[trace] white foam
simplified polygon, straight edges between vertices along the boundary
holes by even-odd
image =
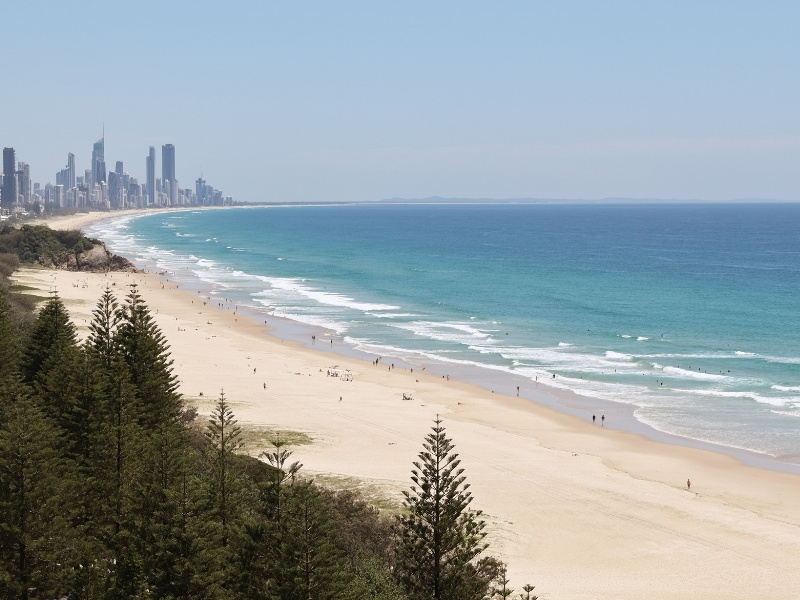
[[[800,411],[793,412],[776,410],[772,409],[770,412],[775,414],[779,414],[796,418],[800,418]]]
[[[629,339],[633,336],[626,334],[622,334],[621,337],[627,339]]]
[[[468,349],[484,354],[495,354],[507,360],[511,360],[516,367],[542,369],[549,371],[553,371],[608,375],[616,371],[621,374],[629,374],[639,372],[642,366],[628,360],[617,360],[591,354],[577,352],[568,348],[551,347],[547,348],[488,346],[472,345]]]
[[[443,363],[454,364],[466,366],[475,367],[513,374],[518,372],[506,366],[461,359],[452,358],[445,356],[438,352],[434,353],[418,349],[400,348],[394,346],[372,342],[373,341],[346,337],[345,340],[352,344],[356,345],[357,349],[379,354],[398,355],[402,357],[410,357],[423,358]]]
[[[347,331],[349,327],[347,323],[335,321],[318,315],[304,314],[296,312],[291,312],[275,311],[273,315],[314,326],[334,331],[338,334],[343,334]]]
[[[633,360],[633,356],[626,354],[613,351],[606,351],[605,356],[610,359],[616,360],[631,361]]]
[[[415,318],[422,317],[423,315],[411,313],[380,312],[376,313],[368,312],[364,313],[378,318]]]
[[[221,276],[217,273],[213,271],[207,270],[193,270],[192,273],[202,281],[218,286],[223,287],[230,287]]]
[[[340,294],[318,290],[314,288],[302,285],[301,280],[296,278],[285,278],[263,277],[259,276],[259,279],[268,283],[274,289],[293,292],[308,299],[313,300],[321,304],[346,308],[362,311],[382,311],[397,310],[402,307],[386,304],[358,302],[350,297]]]
[[[514,373],[523,374],[533,381],[539,376],[538,381],[550,387],[565,390],[591,398],[594,398],[637,405],[643,403],[650,392],[647,387],[628,384],[622,384],[584,379],[559,375],[554,379],[551,372],[533,368],[516,369]]]
[[[561,348],[566,348],[573,347],[573,344],[564,342],[559,342],[558,347]]]
[[[393,323],[389,326],[399,329],[409,331],[417,336],[439,341],[460,343],[466,345],[474,344],[478,342],[485,343],[492,343],[491,334],[465,323],[451,322],[413,321],[406,323]]]
[[[648,337],[640,336],[638,338],[637,336],[637,341],[648,341],[649,339]]]
[[[800,357],[786,357],[766,356],[762,356],[767,362],[784,364],[800,364]]]
[[[742,358],[731,353],[654,353],[652,354],[646,354],[636,355],[642,358],[663,358],[686,359],[729,359]]]
[[[776,385],[772,385],[771,388],[777,391],[790,392],[800,392],[800,386],[788,386]]]
[[[773,397],[765,396],[749,391],[728,391],[716,389],[675,389],[674,392],[708,397],[733,398],[750,399],[762,404],[785,407],[794,405],[800,401],[800,397],[795,396],[791,397]]]
[[[666,374],[678,377],[708,381],[721,381],[729,379],[727,376],[702,372],[700,371],[692,371],[685,369],[669,366],[665,366],[661,370]]]

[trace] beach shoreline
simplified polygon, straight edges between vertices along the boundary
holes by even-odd
[[[83,334],[104,286],[111,285],[121,300],[129,283],[136,282],[170,345],[181,392],[205,414],[223,386],[240,422],[253,428],[296,430],[312,437],[314,443],[294,448],[306,471],[334,484],[363,486],[376,497],[398,502],[423,439],[436,415],[441,415],[461,457],[476,503],[488,516],[492,550],[507,562],[515,588],[531,581],[544,598],[661,598],[674,595],[675,587],[689,580],[692,594],[702,598],[788,598],[800,596],[800,583],[795,581],[792,557],[800,554],[800,480],[796,475],[751,466],[720,450],[649,439],[647,435],[602,426],[529,398],[492,392],[472,383],[442,379],[439,373],[420,373],[331,352],[328,347],[281,339],[279,330],[240,313],[215,308],[198,290],[187,291],[151,273],[104,274],[22,269],[19,282],[44,289],[55,284]],[[40,221],[52,227],[77,228],[99,220],[145,214],[142,210],[110,213],[88,213]],[[325,374],[333,366],[350,369],[356,381],[344,382]],[[686,479],[692,479],[692,492],[686,490]],[[409,392],[414,400],[401,400]]]
[[[396,355],[391,361],[420,369],[427,368],[428,372],[461,380],[484,388],[488,391],[513,396],[515,392],[514,386],[519,384],[518,395],[528,400],[554,409],[580,419],[591,419],[593,414],[598,419],[608,415],[607,427],[642,435],[653,441],[718,452],[733,457],[750,466],[800,475],[800,457],[794,456],[786,459],[744,448],[686,436],[659,429],[655,424],[646,422],[636,415],[637,405],[631,403],[599,398],[558,387],[550,386],[546,380],[533,382],[527,377],[497,371],[475,364],[467,366],[438,362],[430,358],[409,363]],[[271,315],[270,320],[280,337],[298,342],[310,350],[312,337],[337,337],[334,352],[367,361],[373,361],[377,355],[357,348],[343,340],[332,331],[319,326]],[[141,216],[158,212],[172,213],[189,210],[198,210],[198,206],[165,209],[130,210],[111,213],[83,213],[65,217],[56,217],[56,222],[81,227],[100,221]],[[168,275],[194,291],[206,291],[208,284],[191,275],[177,272]],[[265,315],[253,307],[240,307],[243,313],[258,321]],[[225,210],[225,207],[209,207],[218,210]]]

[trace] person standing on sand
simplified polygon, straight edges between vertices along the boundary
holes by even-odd
[[[690,490],[691,484],[690,479],[687,479],[687,490]]]
[[[594,415],[592,416],[593,424],[595,424],[596,420],[596,415]]]
[[[604,414],[601,417],[601,423],[603,427],[604,425],[605,418]]]

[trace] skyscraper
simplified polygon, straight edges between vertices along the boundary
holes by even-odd
[[[121,177],[116,170],[109,173],[108,182],[109,200],[110,208],[115,209],[123,208],[122,203],[122,190]]]
[[[16,165],[14,148],[4,148],[3,153],[3,181],[2,196],[0,199],[3,208],[8,209],[18,200],[18,188],[15,167]]]
[[[116,161],[116,165],[115,172],[122,177],[124,170],[122,161]]]
[[[76,177],[75,168],[75,157],[73,153],[68,153],[67,166],[56,174],[56,184],[64,185],[65,190],[71,190],[77,186],[82,187],[84,183],[76,181],[79,179],[82,180],[82,177]]]
[[[170,181],[171,182],[175,180],[175,148],[173,144],[167,144],[162,146],[162,182]]]
[[[148,204],[155,204],[157,200],[155,194],[156,190],[155,179],[155,162],[156,158],[155,153],[155,149],[151,146],[149,149],[149,153],[146,159],[146,193],[148,197]]]
[[[106,181],[106,170],[104,158],[104,137],[93,144],[92,161],[92,170],[93,184],[98,184]]]
[[[28,163],[23,162],[19,162],[17,171],[18,175],[18,193],[22,198],[22,202],[27,205],[31,200],[31,186],[30,167]]]
[[[175,148],[173,144],[166,144],[162,146],[162,187],[167,194],[170,200],[169,205],[177,204],[178,198],[178,190],[177,181],[175,175]]]
[[[73,153],[68,153],[68,157],[66,169],[67,173],[67,180],[65,184],[68,190],[76,187],[75,162],[75,157]]]

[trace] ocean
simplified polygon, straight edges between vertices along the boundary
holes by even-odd
[[[139,267],[161,272],[222,302],[225,298],[261,317],[297,324],[295,334],[308,344],[311,331],[321,341],[335,340],[336,346],[443,374],[468,373],[506,382],[505,392],[520,386],[523,394],[545,385],[577,393],[589,412],[593,401],[626,405],[640,423],[664,433],[764,454],[783,462],[800,464],[800,204],[440,205],[374,205],[294,206],[172,211],[107,220],[85,228],[88,234],[103,239],[113,251],[129,258]]]

